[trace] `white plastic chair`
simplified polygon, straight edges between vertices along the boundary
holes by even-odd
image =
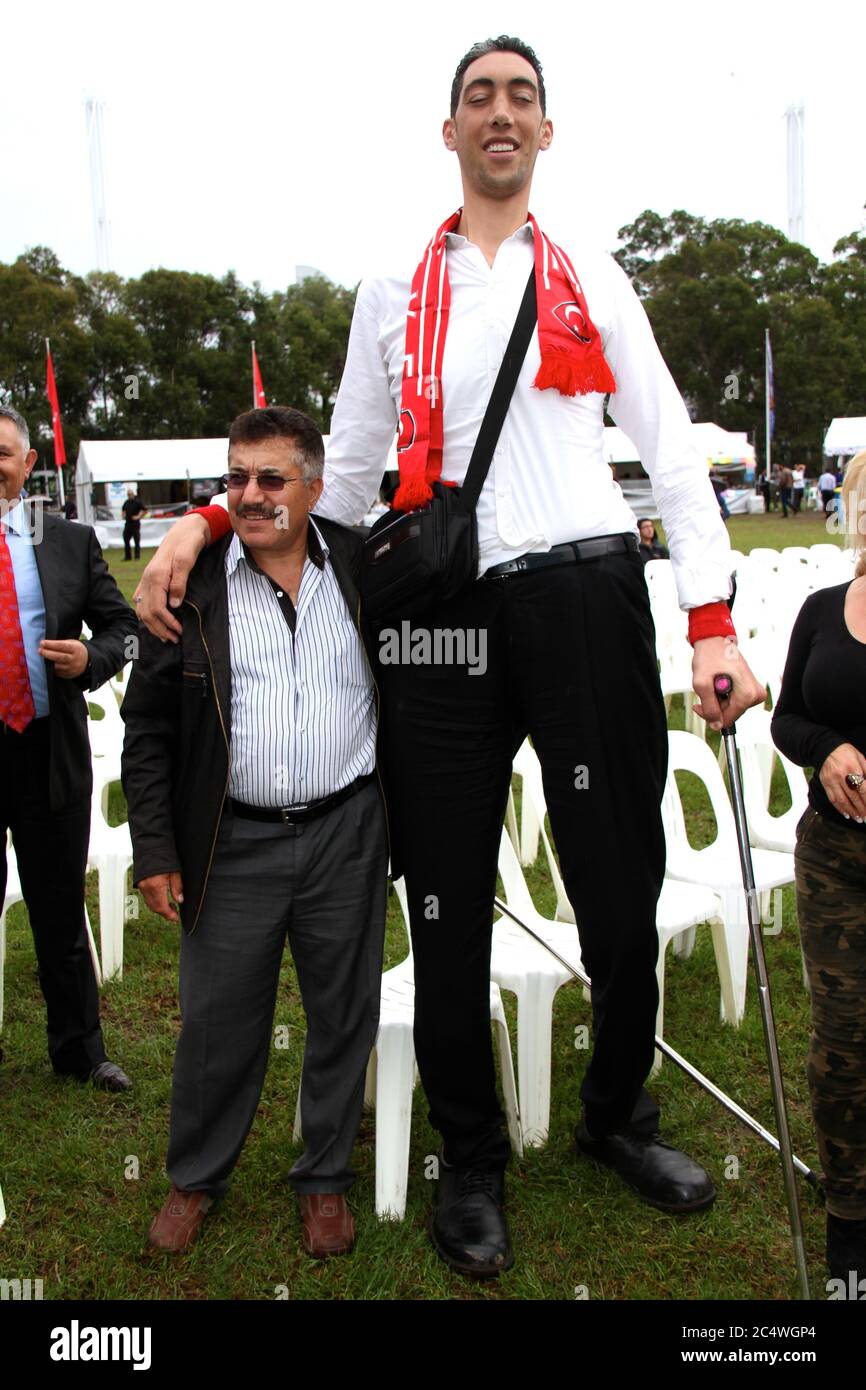
[[[730,1012],[734,1009],[732,969],[719,897],[710,889],[665,878],[656,909],[656,927],[659,939],[657,974],[659,997],[655,1033],[663,1038],[664,1018],[665,963],[668,944],[688,939],[688,949],[681,952],[684,956],[690,954],[696,926],[707,922],[711,927],[714,950],[722,995]],[[546,815],[541,768],[534,751],[530,749],[535,766],[526,758],[523,786],[524,808],[529,800],[540,833],[557,902],[556,920],[575,924],[574,910],[566,893],[556,857],[546,831],[545,819]],[[657,1072],[662,1063],[662,1053],[656,1048],[653,1073]]]
[[[108,824],[104,812],[104,796],[94,787],[91,803],[91,821],[87,863],[88,871],[97,871],[99,884],[99,921],[103,979],[122,978],[127,873],[133,862],[133,852],[128,822],[113,826]]]
[[[669,731],[669,772],[661,806],[667,843],[667,873],[669,877],[710,888],[718,895],[726,927],[727,950],[731,973],[732,997],[722,993],[721,1014],[723,1020],[738,1025],[744,1012],[748,963],[749,936],[748,921],[733,814],[720,769],[711,750],[705,743],[682,731]],[[682,805],[675,775],[677,771],[690,772],[702,782],[709,798],[716,824],[716,837],[712,843],[698,851],[689,844]],[[768,916],[770,890],[794,881],[793,855],[769,849],[755,848],[752,852],[755,881],[763,916]]]
[[[751,846],[793,854],[796,843],[796,825],[808,806],[808,784],[803,770],[783,755],[773,744],[771,732],[771,716],[767,710],[752,708],[737,721],[737,744],[739,748],[744,800]],[[769,803],[772,776],[776,757],[784,771],[791,799],[791,806],[779,815],[770,814]]]
[[[97,690],[86,694],[86,701],[102,711],[102,719],[88,715],[88,729],[93,775],[94,793],[98,796],[104,814],[107,818],[108,806],[108,791],[111,784],[121,779],[121,757],[124,735],[124,726],[116,696],[109,681]]]
[[[523,1145],[538,1147],[546,1142],[549,1128],[553,1001],[560,987],[573,981],[572,973],[504,914],[493,922],[491,976],[499,987],[513,992],[517,998],[518,1088]],[[510,838],[504,829],[500,843],[499,868],[506,904],[573,968],[582,969],[576,926],[543,918],[534,906]]]
[[[413,1089],[417,1080],[413,1037],[414,1015],[414,966],[411,947],[406,959],[382,975],[379,1028],[366,1073],[365,1100],[376,1108],[376,1155],[375,1208],[377,1217],[394,1220],[404,1219],[407,1194]],[[498,986],[490,984],[490,1011],[499,1056],[502,1091],[509,1135],[515,1152],[523,1152],[509,1031]],[[403,879],[394,882],[408,932],[408,909]],[[299,1143],[302,1137],[299,1089],[293,1138]]]

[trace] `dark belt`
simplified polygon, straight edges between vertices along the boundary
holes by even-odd
[[[608,553],[638,552],[638,541],[632,533],[620,533],[611,535],[556,545],[546,552],[528,553],[515,559],[492,567],[482,575],[482,579],[495,579],[529,572],[540,569],[596,559]]]
[[[230,798],[229,805],[233,814],[242,818],[265,822],[291,824],[303,823],[318,818],[341,804],[376,779],[375,772],[357,778],[353,783],[331,795],[302,805],[277,808],[267,808],[250,805]]]

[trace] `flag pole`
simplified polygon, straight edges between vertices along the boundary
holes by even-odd
[[[253,403],[253,410],[258,407],[255,373],[255,340],[252,340],[251,347],[251,363],[252,381]]]
[[[769,484],[771,473],[771,438],[770,415],[770,352],[769,329],[765,328],[765,429],[766,449],[765,472],[766,479]]]
[[[55,457],[55,462],[58,478],[58,493],[59,503],[61,508],[65,507],[65,492],[62,466],[58,460],[56,427],[52,418],[52,425],[54,437]],[[45,339],[46,350],[47,366],[53,375],[53,364],[51,363],[50,348],[50,340],[47,336]],[[58,401],[57,412],[59,418],[59,403]]]

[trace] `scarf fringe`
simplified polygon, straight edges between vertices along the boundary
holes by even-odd
[[[401,481],[391,505],[393,509],[406,512],[427,506],[433,495],[431,486],[424,478],[410,475]]]
[[[540,390],[555,388],[564,396],[586,395],[595,392],[604,394],[616,392],[615,380],[608,364],[602,353],[594,353],[580,362],[560,354],[548,352],[542,356],[541,364],[533,383],[534,387]]]

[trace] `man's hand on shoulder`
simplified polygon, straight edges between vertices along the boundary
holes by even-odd
[[[185,595],[189,575],[201,552],[210,542],[210,530],[206,519],[199,515],[189,515],[178,520],[163,539],[156,553],[145,568],[135,594],[135,601],[139,618],[153,635],[163,641],[178,643],[183,627],[169,609],[179,607]]]
[[[767,691],[756,678],[731,637],[715,636],[695,641],[693,659],[693,688],[700,702],[692,707],[716,731],[729,726],[750,707],[764,704]],[[714,691],[714,678],[721,674],[729,675],[733,683],[733,692],[722,708]]]

